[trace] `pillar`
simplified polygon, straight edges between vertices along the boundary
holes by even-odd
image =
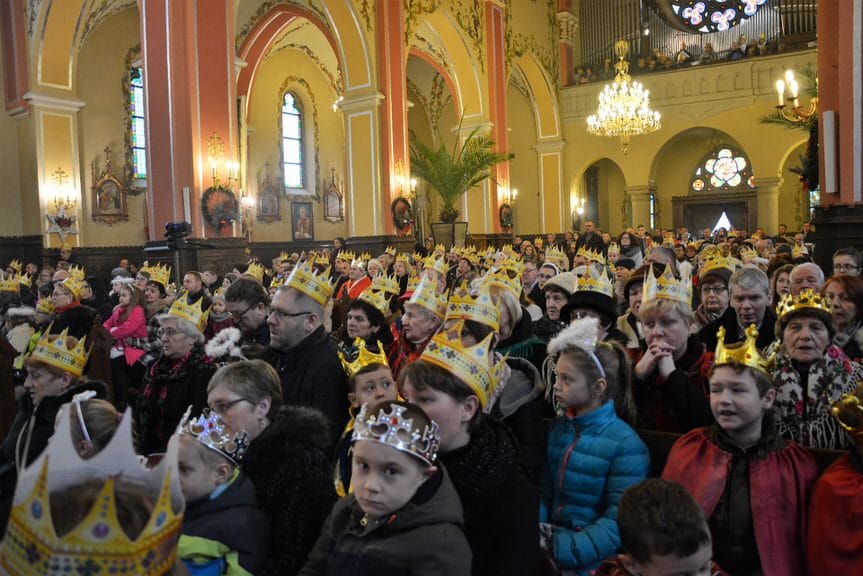
[[[558,11],[556,15],[558,30],[558,36],[560,60],[560,65],[559,69],[561,86],[567,86],[573,83],[573,79],[576,56],[580,51],[580,38],[579,21],[577,16],[579,0],[558,0]]]
[[[651,228],[650,215],[650,211],[651,195],[655,194],[656,188],[654,184],[646,184],[648,185],[630,186],[625,187],[625,193],[629,196],[632,209],[632,217],[631,226],[636,226],[643,225],[649,229]]]
[[[777,233],[779,222],[779,188],[784,180],[780,177],[775,178],[757,178],[757,184],[758,188],[757,193],[757,226],[763,228],[766,233],[770,235]]]
[[[477,187],[467,191],[462,197],[455,207],[461,212],[457,220],[469,222],[468,232],[472,234],[487,234],[492,233],[499,228],[498,208],[500,203],[503,186],[503,181],[499,180],[500,186],[496,185],[492,178],[485,180],[481,187]],[[479,119],[474,121],[463,122],[457,137],[463,143],[474,129],[479,128],[479,132],[488,131],[494,132],[494,124],[486,120]],[[504,173],[508,184],[508,162],[507,169]],[[496,178],[501,178],[493,172]]]
[[[559,233],[570,228],[567,222],[569,216],[569,210],[565,209],[566,203],[564,198],[563,175],[563,149],[566,141],[559,139],[552,141],[545,141],[532,147],[537,151],[538,159],[540,194],[540,223],[543,233]]]
[[[507,94],[508,76],[506,67],[505,22],[505,4],[500,0],[487,0],[486,5],[486,49],[488,74],[489,114],[492,125],[492,133],[498,151],[508,151],[508,129]],[[499,233],[503,232],[498,214],[505,190],[511,186],[509,161],[495,166],[495,180],[489,182],[484,205],[484,215],[485,231]]]

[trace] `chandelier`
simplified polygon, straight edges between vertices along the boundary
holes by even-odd
[[[628,72],[629,63],[625,60],[629,51],[629,43],[625,40],[618,40],[615,45],[615,51],[620,61],[615,66],[617,74],[612,84],[606,85],[599,97],[599,106],[597,113],[587,118],[588,132],[595,135],[611,137],[619,137],[624,155],[628,150],[630,136],[650,133],[661,128],[660,114],[650,109],[649,93],[640,82],[633,82]]]

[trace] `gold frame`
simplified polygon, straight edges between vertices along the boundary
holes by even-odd
[[[93,183],[91,187],[92,195],[91,215],[92,220],[110,225],[119,222],[128,221],[127,191],[123,183],[114,175],[111,165],[111,151],[109,146],[104,149],[105,155],[105,167],[103,171],[98,171],[96,159],[91,162],[91,171]]]

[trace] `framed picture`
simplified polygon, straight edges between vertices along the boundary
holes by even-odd
[[[513,215],[512,208],[510,204],[501,204],[499,211],[499,216],[500,226],[505,229],[512,228],[513,224]]]
[[[91,169],[93,181],[92,190],[92,220],[112,224],[116,222],[128,220],[127,201],[127,194],[124,186],[112,171],[110,159],[110,148],[105,148],[106,164],[104,170],[99,171],[95,159],[91,164]]]
[[[413,221],[412,214],[412,208],[408,200],[403,197],[398,197],[391,203],[391,210],[394,224],[397,230],[399,236],[410,235]]]
[[[313,206],[311,202],[292,202],[292,236],[293,240],[310,240],[314,238],[314,229]]]
[[[343,195],[341,191],[341,184],[336,175],[335,168],[331,168],[331,179],[326,187],[326,191],[324,195],[324,219],[329,222],[340,222],[344,220],[344,210]]]
[[[280,196],[277,190],[274,186],[270,185],[263,188],[260,194],[258,208],[258,220],[269,223],[281,220],[280,205]]]

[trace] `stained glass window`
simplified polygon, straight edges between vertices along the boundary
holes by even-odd
[[[303,154],[304,139],[303,134],[303,117],[300,104],[294,94],[287,92],[284,97],[282,112],[282,147],[284,182],[286,188],[302,188],[304,183]]]
[[[741,190],[754,189],[756,185],[748,159],[744,154],[729,147],[722,147],[711,152],[704,158],[699,163],[691,180],[690,189],[696,193],[707,191],[711,192],[731,190]]]
[[[766,4],[767,0],[671,0],[671,7],[685,25],[701,33],[722,32],[738,24],[742,21],[756,14],[761,7]]]
[[[135,179],[146,179],[147,175],[146,160],[146,141],[145,118],[143,76],[141,67],[136,67],[131,70],[130,83],[131,137],[132,159]]]

